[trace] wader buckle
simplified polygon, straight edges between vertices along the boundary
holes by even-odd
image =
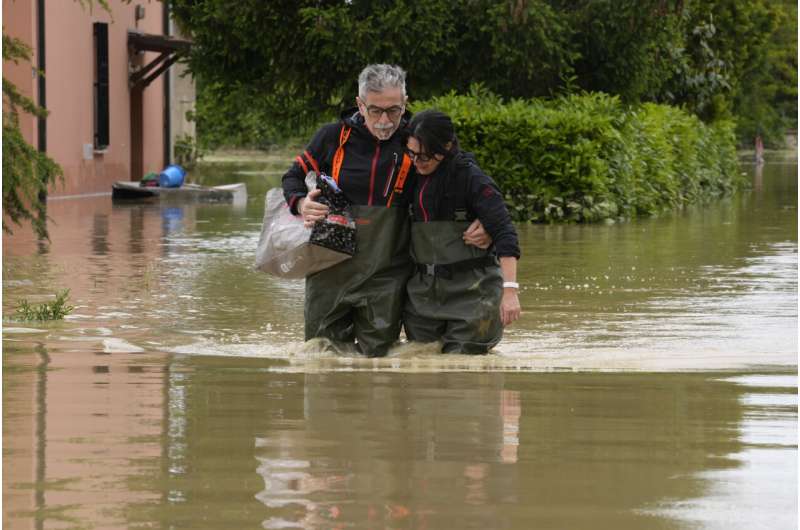
[[[417,269],[421,275],[426,275],[451,279],[455,273],[478,268],[485,269],[485,268],[498,265],[497,258],[493,255],[469,259],[449,264],[416,264]]]
[[[418,264],[417,267],[421,275],[427,275],[429,276],[450,279],[452,278],[452,265],[422,264]]]

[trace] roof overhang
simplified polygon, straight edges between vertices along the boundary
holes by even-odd
[[[131,57],[140,52],[152,51],[161,54],[145,66],[132,71],[129,76],[130,88],[142,90],[146,87],[173,64],[181,55],[185,55],[190,49],[192,45],[191,41],[168,36],[153,34],[147,34],[132,30],[128,30],[128,46]]]
[[[167,36],[155,34],[148,34],[132,30],[128,30],[128,45],[134,52],[145,51],[149,51],[165,53],[174,52],[185,52],[189,50],[193,43],[188,40]]]

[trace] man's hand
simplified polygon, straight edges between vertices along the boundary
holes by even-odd
[[[463,234],[463,239],[465,243],[482,249],[487,249],[492,243],[492,239],[485,230],[480,221],[476,218]]]
[[[328,206],[314,200],[322,194],[321,190],[315,189],[309,193],[307,197],[300,199],[298,206],[298,211],[303,218],[305,227],[312,227],[314,223],[325,218],[329,211]]]

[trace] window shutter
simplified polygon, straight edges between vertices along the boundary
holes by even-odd
[[[95,149],[105,149],[109,144],[109,84],[108,41],[108,23],[93,23],[95,56],[94,95],[94,143]]]

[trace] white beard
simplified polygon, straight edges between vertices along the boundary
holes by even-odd
[[[392,125],[385,127],[380,127],[374,124],[373,128],[375,136],[380,140],[386,140],[390,138],[395,128],[394,125]]]

